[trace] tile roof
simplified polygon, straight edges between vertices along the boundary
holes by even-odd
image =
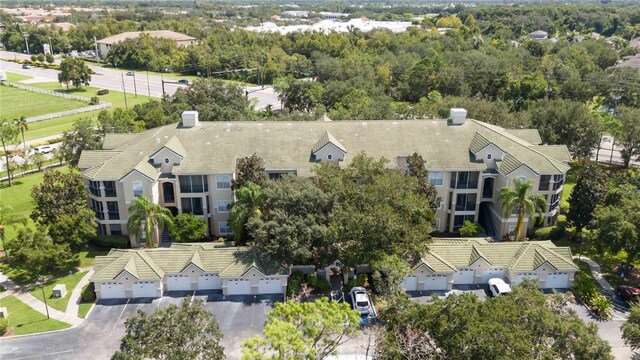
[[[508,129],[507,132],[534,145],[538,145],[542,143],[541,137],[537,129]]]
[[[128,39],[137,38],[143,33],[147,33],[152,37],[170,39],[178,41],[187,41],[196,40],[196,38],[180,33],[168,30],[157,30],[153,31],[144,31],[126,32],[114,35],[97,41],[97,43],[102,44],[112,44]]]
[[[321,138],[318,141],[313,147],[312,149],[312,153],[316,154],[315,153],[324,147],[328,144],[332,144],[345,153],[347,153],[347,152],[346,148],[330,133],[331,132],[325,131]]]
[[[123,145],[128,142],[136,138],[140,134],[120,133],[107,133],[103,141],[103,149],[107,150],[111,150]]]
[[[472,153],[476,154],[477,153],[492,143],[488,140],[482,135],[476,131],[469,147],[469,149]]]
[[[108,255],[96,257],[95,272],[90,281],[109,281],[114,279],[120,274],[125,271],[140,280],[153,280],[162,279],[165,273],[179,273],[192,264],[207,272],[217,273],[223,276],[237,277],[243,275],[253,267],[265,275],[288,275],[288,270],[285,266],[271,260],[255,248],[245,247],[228,247],[210,246],[201,244],[176,246],[171,248],[163,248],[136,250],[112,250]]]
[[[539,145],[531,148],[549,157],[559,161],[563,163],[569,163],[572,159],[567,147],[563,145]]]

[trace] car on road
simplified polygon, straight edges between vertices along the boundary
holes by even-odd
[[[125,74],[128,76],[133,76],[136,74],[132,71],[129,71]]]
[[[189,83],[189,81],[185,79],[182,79],[178,80],[179,85],[180,84],[183,84],[188,85]]]
[[[511,292],[511,288],[509,284],[508,284],[503,280],[499,278],[491,278],[493,279],[489,279],[488,283],[491,294],[495,297],[507,294]]]
[[[55,148],[51,145],[40,145],[42,146],[38,146],[33,149],[33,153],[38,154],[46,154],[52,152]]]
[[[639,300],[640,298],[640,289],[635,287],[629,286],[621,285],[616,288],[616,293],[626,301],[629,302],[634,302]]]
[[[367,292],[365,288],[361,287],[355,287],[351,289],[350,294],[351,299],[354,310],[358,311],[362,314],[367,314],[371,313],[371,303]]]
[[[22,69],[30,69],[31,67],[31,65],[29,64],[23,64],[22,67]]]

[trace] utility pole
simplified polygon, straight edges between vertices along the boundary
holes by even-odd
[[[97,40],[95,36],[94,37],[94,44],[96,55],[97,61],[99,65],[100,62],[100,55],[98,49]]]
[[[161,79],[162,87],[163,97],[165,94],[165,89],[163,77],[163,75],[161,72]]]
[[[150,90],[149,76],[148,69],[146,72],[147,78],[148,92],[148,96],[151,97]]]
[[[27,54],[30,55],[30,51],[28,41],[29,33],[27,32],[23,32],[23,36],[25,37],[25,42],[26,46]]]
[[[134,88],[134,92],[136,99],[137,97],[137,91],[136,76],[136,72],[134,70],[133,76]]]
[[[128,109],[128,104],[127,100],[125,84],[124,79],[124,73],[121,73],[122,83],[124,96],[125,102],[125,108]]]
[[[44,301],[46,310],[47,318],[50,319],[50,318],[47,301],[46,300],[46,296],[44,290],[44,279],[42,275],[38,275],[38,279],[41,284],[41,288],[42,292],[43,300]]]

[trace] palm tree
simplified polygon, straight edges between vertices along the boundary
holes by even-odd
[[[539,214],[541,219],[546,205],[546,200],[543,196],[531,192],[533,183],[524,181],[520,179],[514,179],[514,188],[505,188],[501,189],[498,198],[502,205],[506,217],[510,216],[515,210],[518,217],[516,229],[516,238],[520,240],[522,231],[525,214],[528,214],[530,220],[533,221],[535,214]]]
[[[153,203],[146,196],[138,196],[135,200],[129,207],[130,216],[128,222],[128,226],[129,234],[139,237],[141,234],[143,224],[145,226],[146,244],[147,248],[151,248],[159,244],[157,231],[166,225],[173,226],[173,217],[169,209],[165,208]]]
[[[252,182],[247,182],[243,187],[236,191],[236,201],[232,204],[229,221],[233,232],[233,237],[236,244],[240,244],[244,227],[248,220],[252,217],[261,217],[262,213],[262,209],[265,199],[265,195],[259,186]]]
[[[26,150],[26,145],[24,132],[29,130],[29,126],[28,128],[28,123],[25,116],[21,116],[20,118],[15,120],[17,125],[20,130],[22,136],[23,142],[23,146]]]
[[[7,260],[9,260],[9,255],[6,249],[5,240],[5,226],[11,226],[15,229],[19,224],[26,225],[27,223],[27,218],[23,214],[15,213],[12,207],[8,206],[0,206],[0,236]]]

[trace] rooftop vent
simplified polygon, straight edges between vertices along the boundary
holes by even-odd
[[[462,125],[465,123],[467,115],[467,111],[466,109],[458,108],[451,108],[450,111],[450,119],[452,124],[455,125]]]
[[[181,116],[182,120],[182,126],[186,128],[190,128],[194,127],[198,125],[198,112],[196,111],[184,111]]]

